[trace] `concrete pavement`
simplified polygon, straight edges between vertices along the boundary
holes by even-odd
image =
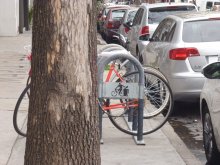
[[[22,165],[24,160],[25,142],[25,138],[18,136],[14,130],[12,123],[13,110],[18,97],[25,86],[29,64],[25,59],[25,51],[22,47],[31,43],[31,32],[26,32],[16,37],[0,37],[0,88],[1,86],[0,95],[0,161],[0,165]],[[104,143],[101,147],[101,156],[103,165],[134,165],[132,164],[141,165],[195,165],[200,164],[187,148],[177,135],[176,135],[171,126],[167,124],[161,129],[156,132],[146,136],[144,138],[146,145],[137,146],[134,142],[132,137],[121,132],[114,127],[107,118],[103,118],[103,137]],[[22,124],[26,122],[27,111],[23,111],[19,113],[19,123]],[[100,41],[98,47],[102,47],[103,41]],[[99,40],[100,36],[98,36]]]

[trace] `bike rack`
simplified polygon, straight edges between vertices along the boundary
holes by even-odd
[[[134,117],[132,113],[132,115],[128,115],[127,123],[130,130],[137,130],[137,138],[135,135],[134,138],[136,144],[141,145],[145,145],[143,138],[143,119],[144,97],[144,71],[142,66],[139,61],[126,50],[122,47],[118,45],[117,47],[115,44],[109,47],[108,45],[107,45],[98,56],[98,62],[97,60],[98,70],[98,99],[101,100],[102,98],[117,99],[123,98],[130,99],[137,98],[138,100],[138,116]],[[126,84],[127,89],[131,91],[124,96],[112,96],[111,92],[120,84],[116,82],[111,82],[105,83],[103,80],[103,75],[105,67],[108,64],[112,61],[116,60],[118,59],[126,59],[139,71],[138,82],[135,87],[134,83],[124,83],[125,86]],[[99,118],[100,138],[100,142],[103,143],[102,134],[102,109],[99,105]],[[130,121],[130,124],[132,120],[133,125],[129,124]]]

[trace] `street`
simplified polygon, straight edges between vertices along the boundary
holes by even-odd
[[[202,125],[200,117],[199,107],[199,103],[185,103],[181,102],[183,103],[177,103],[174,108],[174,112],[170,118],[169,122],[179,136],[190,150],[203,165],[206,163],[206,159],[203,147],[202,132]]]

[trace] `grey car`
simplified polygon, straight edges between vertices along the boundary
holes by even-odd
[[[197,13],[192,13],[167,16],[159,25],[151,38],[149,43],[146,47],[142,53],[143,64],[147,66],[152,66],[160,70],[164,74],[168,81],[171,87],[175,100],[186,101],[194,101],[199,100],[199,96],[202,88],[204,84],[204,77],[201,73],[202,68],[207,64],[213,62],[217,61],[220,50],[220,13],[216,12],[202,12],[195,12]]]
[[[219,165],[220,163],[220,62],[215,62],[210,64],[203,68],[203,73],[204,75],[207,79],[206,80],[200,96],[200,109],[203,128],[203,138],[204,148],[208,164],[214,164]]]
[[[158,25],[160,21],[168,15],[177,13],[181,12],[198,11],[197,7],[193,4],[189,3],[157,3],[151,4],[143,3],[138,10],[133,21],[133,25],[130,27],[130,31],[128,33],[128,49],[131,53],[131,54],[135,56],[140,57],[140,53],[149,42],[149,38],[153,33]]]

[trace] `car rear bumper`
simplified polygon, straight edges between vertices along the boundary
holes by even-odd
[[[142,52],[147,45],[148,45],[149,41],[138,40],[138,44],[137,42],[138,46],[138,49],[141,54],[142,54]]]
[[[191,76],[185,77],[187,76],[179,76],[167,77],[168,80],[173,93],[174,99],[174,100],[179,101],[188,101],[192,102],[199,101],[201,91],[203,87],[205,79],[202,75],[203,74],[199,73],[199,76],[194,76],[196,77]]]

